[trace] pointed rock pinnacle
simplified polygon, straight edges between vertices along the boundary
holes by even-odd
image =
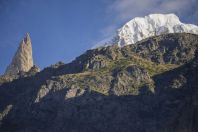
[[[11,63],[7,68],[5,74],[6,75],[15,75],[20,72],[27,72],[31,69],[33,65],[32,48],[31,40],[29,35],[28,32],[21,42],[20,45],[17,50],[13,58]]]

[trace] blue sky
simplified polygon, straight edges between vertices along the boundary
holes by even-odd
[[[21,40],[24,36],[26,32],[29,32],[32,40],[34,63],[40,67],[41,69],[62,60],[65,63],[69,62],[90,48],[98,42],[110,36],[118,28],[126,22],[134,17],[147,15],[151,13],[175,13],[180,17],[181,21],[198,25],[198,7],[197,9],[198,1],[196,0],[0,0],[0,75],[4,72],[6,67],[10,62]]]

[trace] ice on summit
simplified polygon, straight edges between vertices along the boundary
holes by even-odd
[[[106,41],[108,42],[100,41],[104,43],[103,44],[99,43],[94,47],[98,47],[110,45],[117,44],[122,47],[123,46],[131,44],[135,44],[137,42],[149,37],[162,34],[171,33],[187,33],[198,34],[198,26],[190,24],[185,24],[180,21],[178,17],[174,14],[150,14],[150,15],[143,17],[137,17],[133,19],[128,22],[123,26],[119,29],[117,31],[116,35],[111,38],[113,39]]]

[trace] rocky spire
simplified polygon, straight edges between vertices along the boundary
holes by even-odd
[[[14,75],[20,72],[25,72],[29,71],[32,67],[33,65],[32,48],[31,40],[29,35],[28,32],[21,42],[20,45],[17,50],[13,58],[11,63],[7,68],[5,74],[6,75]]]

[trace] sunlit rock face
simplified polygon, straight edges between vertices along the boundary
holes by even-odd
[[[20,45],[17,50],[13,58],[11,63],[7,68],[5,74],[6,75],[14,75],[20,72],[27,72],[31,69],[33,65],[32,48],[31,40],[29,35],[28,32],[21,42]]]

